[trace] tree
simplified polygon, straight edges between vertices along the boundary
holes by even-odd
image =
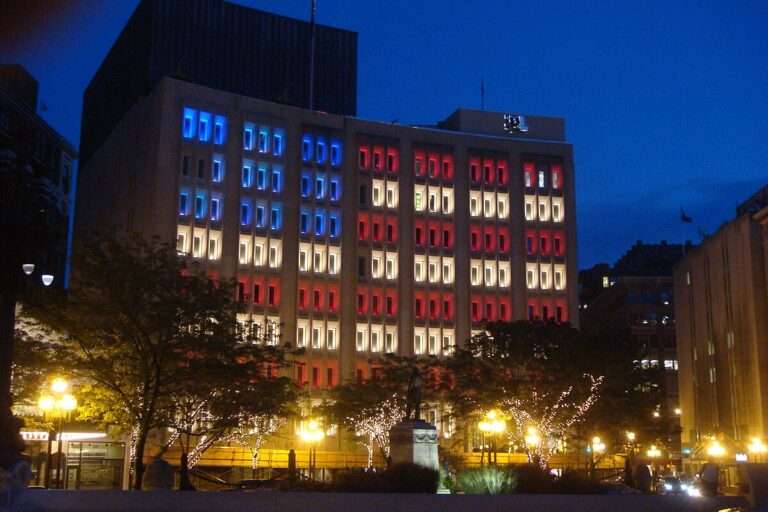
[[[59,357],[68,363],[73,374],[91,384],[90,391],[81,393],[83,416],[116,425],[131,434],[134,472],[133,487],[140,490],[144,472],[143,456],[149,432],[153,429],[167,426],[171,418],[190,417],[189,411],[181,412],[184,406],[193,406],[200,395],[211,391],[200,378],[195,378],[195,371],[218,372],[230,369],[252,374],[263,371],[263,363],[280,357],[262,346],[248,332],[238,330],[236,316],[241,307],[234,299],[233,284],[215,283],[179,256],[171,244],[144,240],[136,234],[117,237],[98,237],[86,242],[82,251],[76,255],[71,293],[61,295],[51,307],[36,306],[34,311],[41,319],[63,334],[66,344]],[[197,397],[182,404],[182,397]]]
[[[258,468],[259,458],[260,452],[267,439],[281,428],[285,423],[285,418],[276,414],[265,413],[244,415],[240,420],[237,427],[231,432],[231,438],[233,442],[249,450],[251,454],[251,460],[252,476],[255,476],[255,472]]]

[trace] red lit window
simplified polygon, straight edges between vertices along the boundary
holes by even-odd
[[[454,295],[450,293],[443,294],[443,318],[446,320],[453,320],[455,312],[454,305]]]
[[[431,320],[438,320],[440,317],[440,300],[439,293],[435,292],[431,292],[429,295],[429,316]]]
[[[384,168],[384,151],[383,147],[379,146],[374,146],[373,151],[373,166],[374,170],[378,171],[382,171]]]
[[[454,243],[454,228],[453,224],[443,224],[443,247],[447,249],[453,249]]]
[[[429,233],[429,245],[434,248],[440,247],[440,231],[438,222],[430,222],[428,227]]]
[[[491,297],[486,297],[484,301],[485,316],[485,320],[491,322],[496,320],[496,299]]]
[[[482,251],[482,231],[480,226],[476,225],[470,225],[470,247],[472,251]]]
[[[334,368],[328,367],[326,370],[326,386],[331,387],[335,386],[334,372]]]
[[[309,287],[308,283],[304,282],[300,282],[298,290],[298,306],[300,310],[304,310],[307,308],[309,301]]]
[[[264,302],[264,298],[265,288],[263,279],[255,279],[253,286],[253,303],[261,306]]]
[[[248,299],[248,285],[246,280],[240,280],[237,285],[236,295],[237,299],[237,302],[242,303],[246,303]]]
[[[486,184],[493,184],[495,181],[495,175],[494,164],[493,160],[489,159],[483,159],[483,174],[484,180]]]
[[[273,278],[269,280],[267,291],[267,302],[269,306],[276,307],[280,305],[280,284],[279,279]]]
[[[395,316],[397,313],[397,291],[394,289],[386,289],[386,314],[389,316]]]
[[[551,232],[543,230],[539,232],[539,247],[541,255],[548,255],[551,253],[552,247],[550,240],[551,240]]]
[[[363,287],[358,287],[357,292],[357,314],[363,314],[367,313],[368,309],[368,292],[367,288]]]
[[[477,158],[471,158],[470,161],[469,168],[470,174],[470,178],[473,184],[477,184],[481,183],[482,179],[480,165],[480,160]]]
[[[419,177],[423,177],[426,173],[425,156],[423,151],[416,151],[414,157],[414,171],[415,175]]]
[[[324,295],[322,287],[315,287],[313,291],[313,308],[317,311],[321,311],[323,308],[323,297]]]
[[[535,255],[538,248],[536,231],[529,228],[526,232],[526,251],[528,255]]]
[[[503,226],[498,228],[498,242],[499,252],[503,253],[507,253],[510,249],[511,241],[509,230],[509,228]]]
[[[374,315],[381,315],[382,309],[382,290],[377,288],[372,290],[371,301],[371,310]]]
[[[535,176],[536,172],[535,170],[535,166],[533,162],[523,162],[524,180],[524,186],[527,188],[532,188],[536,186],[536,181]]]
[[[372,235],[374,241],[379,242],[383,240],[384,234],[384,220],[383,216],[379,215],[372,215]]]
[[[449,154],[442,155],[442,176],[444,180],[452,180],[454,175],[454,165],[453,156]]]
[[[555,320],[558,322],[568,322],[568,312],[567,303],[565,299],[557,299],[555,302]]]
[[[551,168],[551,172],[552,186],[553,189],[561,189],[563,186],[563,179],[562,166],[559,164],[553,164]]]
[[[398,239],[398,229],[397,222],[398,222],[396,217],[386,217],[386,239],[388,243],[396,243]]]
[[[561,257],[565,255],[565,242],[564,233],[561,231],[556,231],[553,235],[553,251],[555,256]]]
[[[430,178],[437,178],[440,172],[438,164],[439,159],[438,154],[430,153],[428,157],[427,168],[428,166],[428,174]]]
[[[499,319],[503,321],[510,321],[512,316],[511,302],[509,297],[501,297],[499,301]]]
[[[480,322],[482,320],[481,299],[479,296],[471,296],[471,313],[472,321],[476,322]]]
[[[370,235],[370,224],[368,215],[359,212],[358,217],[358,236],[359,240],[364,241],[369,239]]]
[[[339,304],[338,298],[339,294],[338,285],[329,285],[328,290],[328,310],[331,312],[337,312]]]
[[[529,299],[527,305],[527,316],[530,321],[536,320],[540,319],[539,305],[539,301],[536,299]]]
[[[541,305],[541,320],[549,320],[554,317],[554,313],[551,301],[547,300],[542,300]]]
[[[414,221],[415,227],[415,244],[422,247],[426,245],[426,228],[424,220],[417,219]]]
[[[425,296],[423,292],[416,292],[414,302],[415,315],[417,319],[423,319],[425,314]]]
[[[484,231],[484,243],[485,251],[490,253],[495,251],[496,247],[496,235],[495,230],[493,226],[485,226]]]
[[[362,169],[368,169],[370,166],[370,151],[369,147],[365,146],[359,146],[359,167]]]
[[[507,161],[503,160],[499,160],[497,163],[497,181],[499,185],[507,185],[509,182],[509,172],[508,165]]]
[[[298,384],[302,386],[306,384],[305,376],[305,372],[306,364],[304,363],[297,363],[297,380]]]
[[[387,160],[386,165],[387,171],[394,174],[399,172],[399,151],[395,148],[387,148]]]

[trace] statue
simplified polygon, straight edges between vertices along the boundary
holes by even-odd
[[[420,411],[422,396],[422,388],[423,380],[419,371],[415,366],[412,371],[407,390],[406,403],[406,409],[405,420],[420,420]]]

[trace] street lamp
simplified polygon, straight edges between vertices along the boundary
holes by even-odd
[[[302,428],[298,433],[299,438],[306,443],[309,444],[309,470],[311,479],[314,480],[315,476],[316,458],[317,454],[316,449],[316,444],[320,442],[324,438],[325,434],[317,420],[313,419],[309,419],[307,423],[306,428]]]
[[[661,450],[658,449],[656,445],[651,445],[651,447],[646,451],[646,455],[650,458],[652,459],[656,459],[660,457],[661,455]]]
[[[485,414],[483,418],[478,424],[478,428],[484,435],[488,434],[490,436],[492,443],[492,451],[489,451],[489,464],[491,461],[491,452],[493,455],[493,463],[497,463],[497,455],[496,436],[505,431],[506,425],[504,420],[498,411],[494,410],[490,410]],[[481,451],[481,466],[483,461],[482,450]]]
[[[753,455],[756,462],[768,451],[768,447],[760,438],[756,437],[752,437],[750,443],[747,448],[752,457]]]
[[[707,454],[712,457],[717,458],[722,457],[726,455],[726,449],[722,446],[718,440],[714,439],[710,442],[707,448]]]
[[[591,441],[590,448],[590,453],[591,465],[590,470],[594,478],[597,461],[595,455],[596,454],[602,455],[606,451],[606,446],[599,436],[594,436]]]
[[[632,431],[627,431],[626,434],[627,439],[630,443],[634,443],[636,439],[636,433]]]
[[[77,407],[77,400],[72,394],[68,393],[70,385],[65,379],[58,377],[52,380],[47,391],[42,393],[38,400],[38,408],[43,412],[43,416],[52,418],[57,420],[56,435],[58,439],[58,454],[56,480],[56,488],[59,488],[61,484],[61,464],[63,456],[62,446],[63,430],[63,420],[71,414]],[[45,481],[45,486],[48,487],[50,482],[50,474],[52,459],[52,436],[49,432],[48,441],[48,450]]]

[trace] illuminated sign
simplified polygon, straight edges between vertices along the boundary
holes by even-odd
[[[526,123],[525,116],[516,114],[505,114],[503,121],[503,128],[505,132],[510,133],[523,133],[528,132],[528,128]]]

